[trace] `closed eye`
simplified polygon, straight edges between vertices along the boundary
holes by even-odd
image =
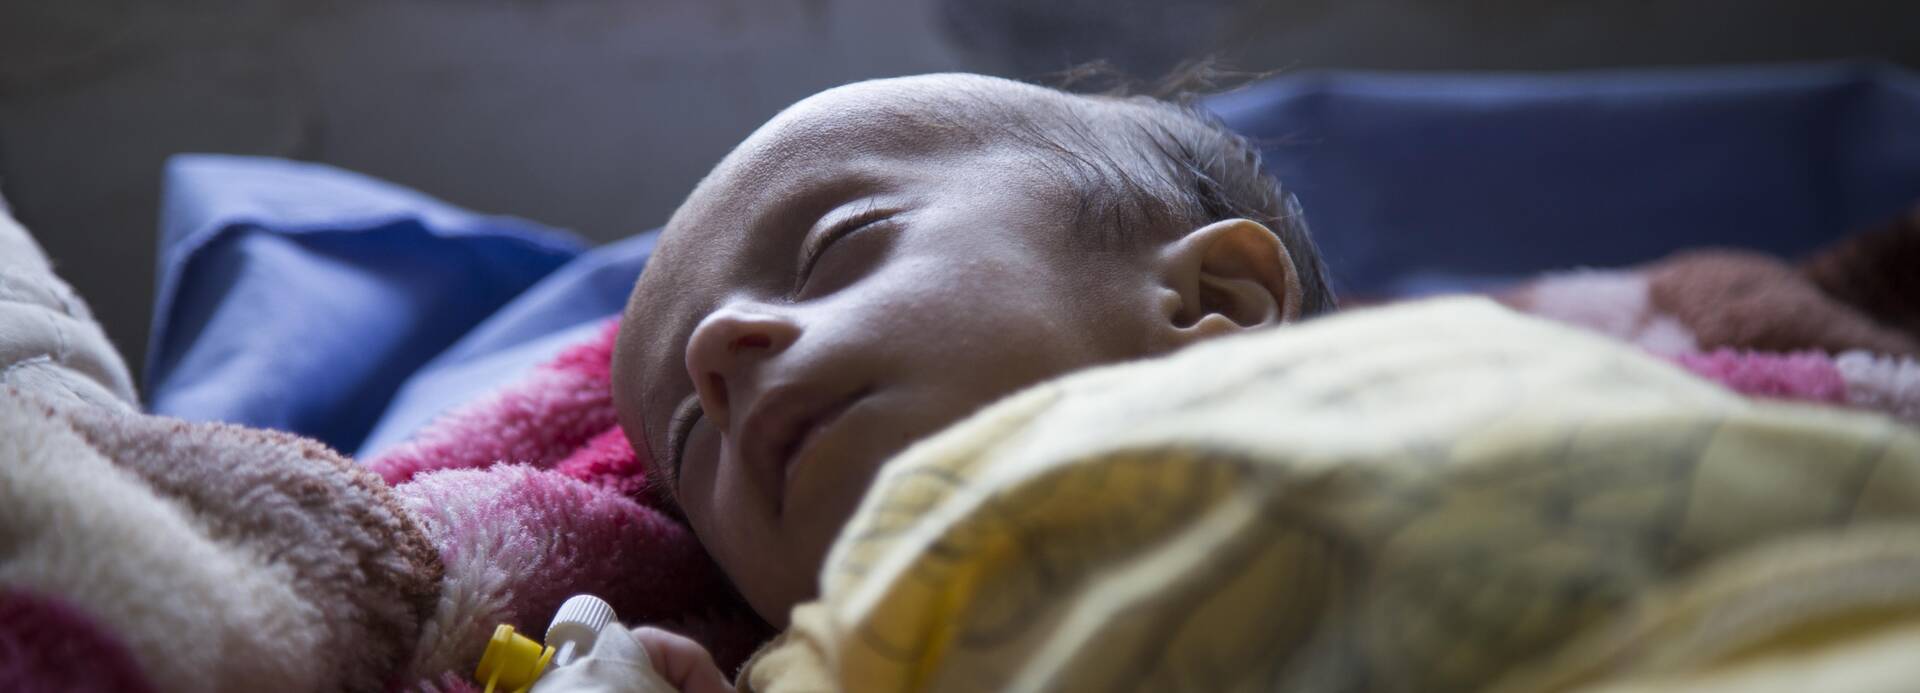
[[[667,489],[677,489],[686,447],[693,427],[704,415],[697,392],[677,406],[669,421],[666,443],[668,454],[667,464],[661,468],[666,474]]]
[[[810,239],[803,245],[801,262],[792,293],[798,295],[812,273],[815,266],[834,243],[852,233],[885,220],[897,213],[896,209],[871,205],[866,208],[841,220],[832,227]]]

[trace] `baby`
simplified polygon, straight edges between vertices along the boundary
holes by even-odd
[[[881,467],[903,449],[1019,389],[1075,370],[1169,352],[1194,341],[1298,320],[1333,309],[1335,297],[1297,205],[1260,167],[1258,151],[1201,110],[1143,97],[1084,96],[991,77],[945,74],[864,82],[830,90],[791,106],[744,141],[701,182],[670,220],[629,302],[614,362],[615,399],[626,434],[654,463],[651,473],[752,607],[775,627],[787,627],[791,608],[816,596],[823,558]]]

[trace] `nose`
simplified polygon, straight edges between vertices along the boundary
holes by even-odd
[[[697,325],[690,336],[685,359],[686,368],[700,398],[705,415],[723,430],[732,430],[730,404],[739,393],[737,389],[749,383],[761,364],[785,351],[800,337],[802,327],[793,319],[773,313],[736,306],[726,306],[710,314]]]

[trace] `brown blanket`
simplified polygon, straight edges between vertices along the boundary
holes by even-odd
[[[1846,238],[1797,265],[1748,251],[1727,249],[1689,250],[1640,267],[1614,270],[1581,270],[1548,274],[1496,295],[1499,300],[1521,311],[1585,327],[1670,357],[1704,375],[1751,394],[1780,394],[1845,403],[1920,423],[1920,210],[1875,230]],[[1839,384],[1835,397],[1810,396],[1808,382],[1824,378]],[[1743,388],[1742,379],[1767,381]]]
[[[1721,249],[1690,250],[1638,268],[1549,274],[1498,296],[1516,309],[1581,324],[1660,351],[1734,349],[1780,352],[1815,350],[1834,355],[1857,350],[1892,356],[1920,355],[1920,208],[1913,214],[1877,230],[1849,237],[1798,265],[1748,251]]]

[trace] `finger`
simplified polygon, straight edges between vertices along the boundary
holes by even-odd
[[[710,654],[704,647],[689,638],[654,627],[641,627],[633,630],[633,635],[646,649],[651,662],[659,673],[683,693],[731,693],[734,689],[714,663]]]

